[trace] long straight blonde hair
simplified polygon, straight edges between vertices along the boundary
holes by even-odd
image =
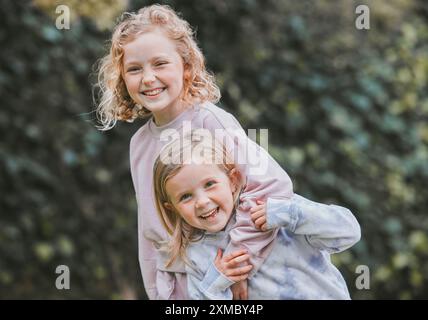
[[[199,240],[203,235],[203,231],[190,226],[179,214],[176,210],[170,210],[165,207],[164,203],[171,203],[170,198],[166,191],[166,184],[169,179],[173,177],[187,164],[193,163],[204,164],[216,164],[229,177],[234,168],[237,175],[236,188],[233,195],[234,209],[235,210],[239,200],[239,195],[243,186],[243,180],[241,175],[231,156],[227,151],[223,143],[218,140],[206,129],[198,129],[175,139],[163,147],[154,165],[153,178],[155,202],[158,214],[164,226],[171,237],[165,249],[169,252],[170,258],[166,264],[166,267],[170,266],[178,257],[182,258],[184,262],[188,263],[185,252],[190,242]],[[198,150],[195,156],[194,150]]]

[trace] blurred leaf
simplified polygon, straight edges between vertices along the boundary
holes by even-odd
[[[34,245],[34,249],[36,256],[43,262],[45,262],[50,261],[54,254],[54,250],[52,246],[50,244],[46,243],[38,243]]]

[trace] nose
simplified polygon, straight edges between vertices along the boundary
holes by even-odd
[[[149,84],[153,83],[155,81],[155,77],[154,73],[149,69],[145,69],[147,70],[144,70],[142,79],[142,83],[146,86]]]
[[[206,207],[209,203],[210,200],[209,199],[205,194],[200,194],[202,195],[199,195],[195,203],[196,210],[197,209],[202,209]]]

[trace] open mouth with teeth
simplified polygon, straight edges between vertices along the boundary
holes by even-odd
[[[198,217],[205,220],[206,220],[210,218],[214,218],[217,214],[219,211],[219,207],[216,208],[212,210],[207,213],[200,216]]]
[[[158,88],[153,90],[140,92],[142,93],[142,94],[146,96],[153,97],[158,95],[163,92],[166,88],[166,87],[162,88]]]

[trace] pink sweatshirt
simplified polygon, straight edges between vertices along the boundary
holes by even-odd
[[[138,210],[138,225],[139,261],[146,292],[150,299],[187,299],[187,285],[185,269],[182,261],[178,261],[168,268],[164,268],[167,257],[166,252],[162,251],[162,244],[165,244],[169,237],[159,218],[154,204],[153,181],[153,166],[161,148],[172,139],[165,139],[165,135],[175,130],[182,134],[183,127],[194,129],[202,128],[207,129],[214,134],[216,129],[225,134],[227,150],[239,160],[239,169],[246,178],[246,182],[240,196],[240,202],[236,214],[236,222],[230,233],[231,240],[225,253],[241,248],[246,248],[250,253],[253,266],[252,275],[256,272],[271,251],[278,229],[264,232],[255,229],[250,217],[249,210],[254,205],[256,200],[265,200],[269,198],[285,199],[293,196],[292,183],[288,175],[266,151],[248,138],[239,123],[234,116],[213,104],[207,102],[188,109],[168,124],[157,127],[152,118],[135,133],[130,142],[130,161],[131,173],[136,195]],[[245,154],[252,160],[256,154],[262,155],[260,163],[246,162]]]

